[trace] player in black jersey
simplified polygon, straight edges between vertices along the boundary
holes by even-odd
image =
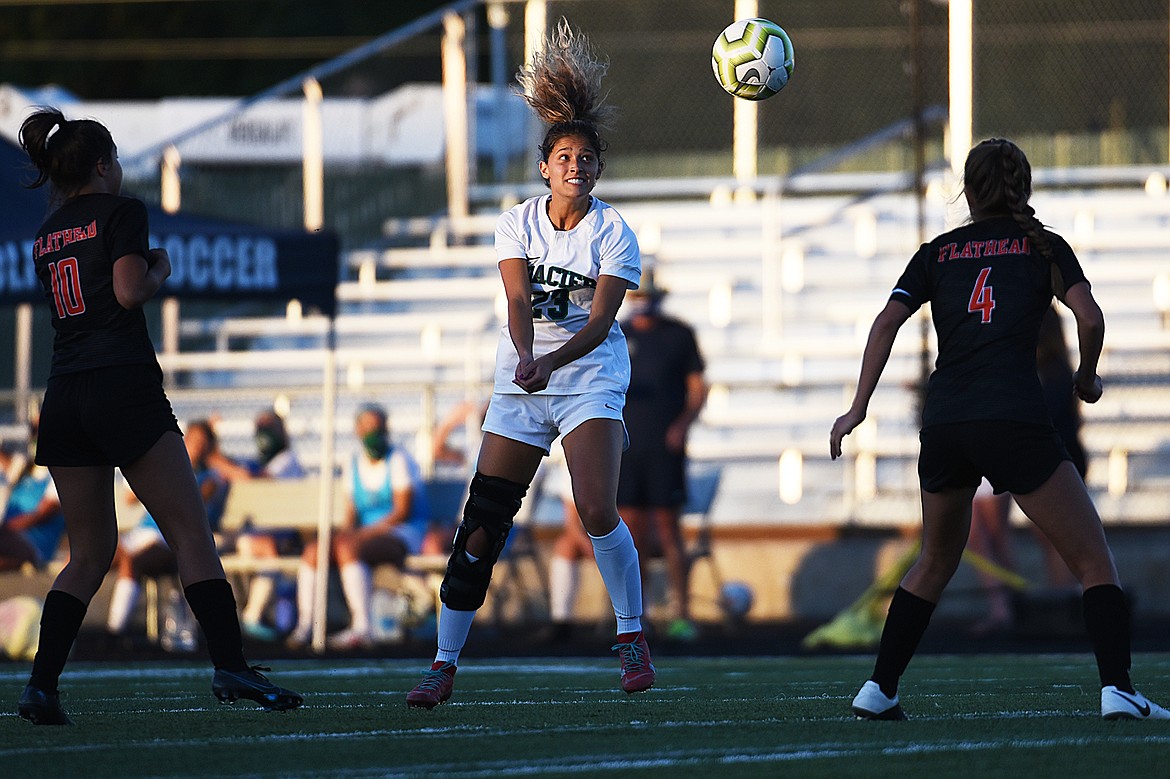
[[[113,492],[113,469],[117,466],[156,521],[177,557],[185,595],[204,632],[215,669],[212,691],[223,703],[246,697],[271,710],[299,707],[302,696],[274,685],[245,661],[233,593],[220,563],[179,428],[163,389],[162,378],[141,308],[160,288],[172,269],[165,249],[148,249],[147,211],[141,201],[121,196],[122,171],[111,134],[94,120],[68,120],[56,109],[38,109],[22,123],[19,141],[39,173],[32,186],[51,185],[54,210],[39,229],[33,247],[36,271],[48,299],[55,339],[51,368],[40,418],[36,463],[48,466],[58,491],[70,545],[70,557],[45,599],[38,647],[30,679],[17,704],[20,715],[36,724],[71,724],[59,701],[58,680],[90,602],[109,569],[118,542]]]
[[[864,420],[870,399],[886,363],[899,327],[928,300],[940,350],[923,409],[919,466],[923,521],[922,552],[893,595],[873,674],[852,702],[855,715],[869,719],[904,719],[896,688],[958,563],[969,535],[972,496],[984,476],[998,492],[1010,492],[1023,511],[1050,539],[1083,588],[1083,611],[1100,673],[1102,716],[1108,719],[1170,719],[1170,712],[1137,694],[1130,680],[1130,631],[1128,607],[1098,515],[1083,482],[1051,422],[1037,374],[1036,349],[1041,321],[1054,294],[1072,310],[1077,323],[1080,362],[1069,390],[1088,403],[1098,401],[1103,387],[1096,370],[1103,342],[1104,320],[1073,251],[1061,237],[1043,228],[1029,203],[1032,171],[1024,154],[1011,140],[988,139],[970,151],[964,167],[964,192],[973,221],[922,246],[911,260],[872,327],[864,352],[857,390],[850,409],[835,421],[830,434],[830,457],[840,457],[842,439]]]

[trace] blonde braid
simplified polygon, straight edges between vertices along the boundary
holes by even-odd
[[[1033,244],[1045,258],[1052,259],[1054,255],[1051,243],[1044,231],[1042,223],[1036,218],[1034,209],[1028,202],[1032,193],[1030,165],[1021,149],[1009,140],[996,139],[1000,151],[1003,173],[1004,201],[1014,219],[1031,239]]]

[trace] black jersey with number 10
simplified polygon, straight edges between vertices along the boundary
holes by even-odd
[[[122,256],[136,254],[146,258],[148,249],[148,225],[146,207],[139,200],[108,194],[87,194],[73,198],[51,214],[38,231],[33,247],[36,272],[48,300],[55,336],[50,376],[115,365],[151,363],[156,361],[142,309],[127,310],[120,305],[113,291],[113,265]]]
[[[938,359],[929,383],[922,426],[982,419],[1000,419],[1034,423],[1047,421],[1048,415],[1037,374],[1036,351],[1040,322],[1052,299],[1052,268],[1055,264],[1066,289],[1087,280],[1074,253],[1061,236],[1045,231],[1053,251],[1052,259],[1045,257],[1011,216],[977,221],[940,235],[916,251],[889,298],[905,304],[913,311],[928,301],[938,341]]]

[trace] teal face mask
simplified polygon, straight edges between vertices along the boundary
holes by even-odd
[[[261,428],[256,431],[254,438],[255,443],[260,460],[262,464],[266,465],[284,448],[283,443],[279,436],[270,430]]]
[[[383,431],[372,431],[361,438],[361,442],[364,450],[371,459],[376,460],[381,460],[386,456],[390,449],[390,445],[387,433]]]

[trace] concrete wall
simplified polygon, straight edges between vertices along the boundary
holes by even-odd
[[[722,619],[717,600],[719,582],[743,581],[753,589],[754,603],[748,618],[753,621],[826,620],[850,604],[899,559],[915,540],[890,532],[869,531],[835,537],[830,531],[805,533],[803,537],[777,538],[775,532],[742,530],[715,540],[713,557],[698,560],[692,573],[693,617],[702,621]],[[1109,528],[1109,538],[1125,588],[1134,603],[1134,619],[1170,617],[1170,527],[1133,526]],[[548,612],[540,594],[545,586],[552,539],[541,536],[537,541],[538,564],[530,559],[519,559],[513,571],[503,565],[497,569],[491,596],[498,597],[503,619],[514,619],[526,603],[522,593],[528,593],[528,618],[539,618]],[[963,564],[936,612],[941,616],[977,619],[984,609],[977,576],[972,566]],[[581,588],[575,607],[582,621],[611,619],[610,605],[593,561],[581,561]],[[1044,586],[1043,558],[1028,527],[1015,530],[1019,572],[1034,586]],[[52,575],[43,572],[32,575],[17,573],[0,575],[0,599],[25,594],[42,598],[51,585]],[[653,616],[669,616],[660,562],[647,593],[647,613]],[[85,620],[86,628],[100,628],[104,623],[113,578],[109,577],[93,601]],[[380,572],[375,583],[384,585],[392,579]],[[236,599],[242,604],[247,593],[239,592]],[[490,617],[493,601],[485,606]]]

